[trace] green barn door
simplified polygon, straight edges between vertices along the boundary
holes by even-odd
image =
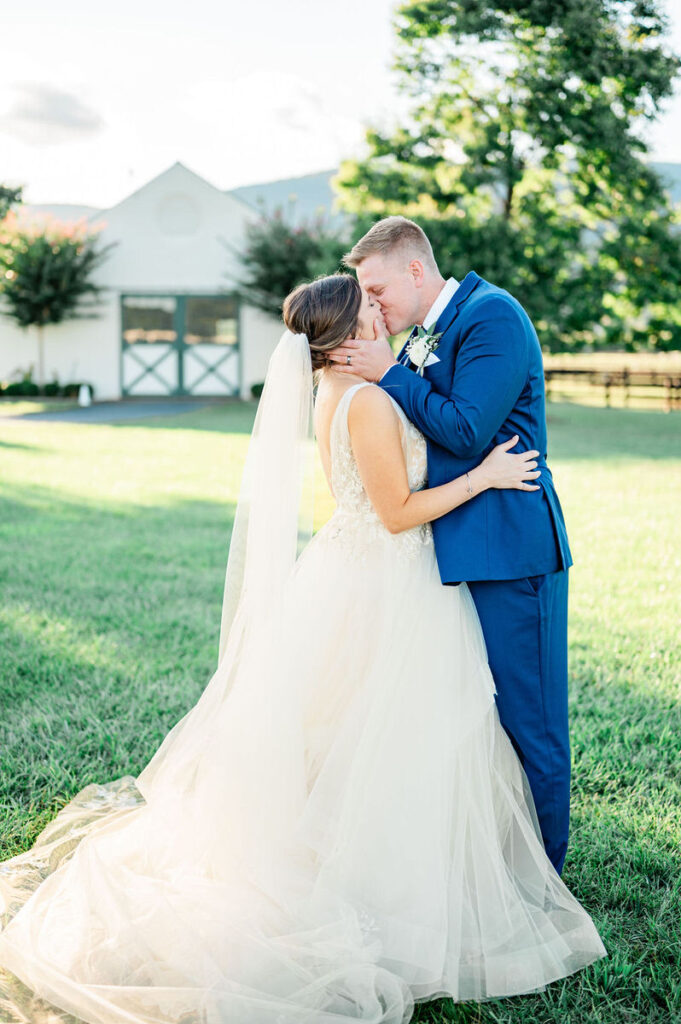
[[[180,365],[178,341],[182,327],[179,317],[176,296],[121,295],[121,391],[124,396],[135,395],[153,396],[178,394]]]
[[[179,298],[182,308],[184,329],[181,341],[180,375],[181,385],[185,394],[214,395],[238,395],[240,388],[240,368],[238,328],[238,302],[234,296],[183,296]]]
[[[121,390],[123,395],[153,396],[158,395],[238,395],[240,391],[240,369],[238,300],[232,295],[121,295]]]

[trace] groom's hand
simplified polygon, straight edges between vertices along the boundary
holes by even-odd
[[[387,338],[381,321],[377,318],[374,322],[374,331],[376,336],[374,340],[358,339],[349,339],[327,353],[327,357],[335,364],[335,368],[339,371],[363,377],[367,381],[378,381],[389,367],[397,363],[396,359]]]

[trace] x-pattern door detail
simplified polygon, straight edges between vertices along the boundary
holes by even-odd
[[[228,294],[216,295],[124,294],[121,298],[121,388],[123,395],[166,395],[171,394],[238,395],[240,391],[240,363],[237,298]]]

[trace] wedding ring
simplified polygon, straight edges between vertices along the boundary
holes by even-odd
[[[351,365],[351,355],[348,354],[347,357],[347,365]]]

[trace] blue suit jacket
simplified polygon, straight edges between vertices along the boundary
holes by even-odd
[[[469,271],[438,320],[434,331],[443,333],[435,353],[440,361],[424,369],[424,376],[417,375],[413,364],[392,366],[384,375],[379,385],[393,397],[428,440],[428,487],[438,486],[472,469],[497,444],[518,433],[520,440],[514,451],[539,449],[540,490],[531,492],[509,489],[489,489],[432,523],[436,553],[442,583],[510,579],[549,573],[573,564],[560,502],[546,461],[547,447],[543,361],[540,345],[530,318],[516,298]],[[398,358],[405,358],[405,345]]]

